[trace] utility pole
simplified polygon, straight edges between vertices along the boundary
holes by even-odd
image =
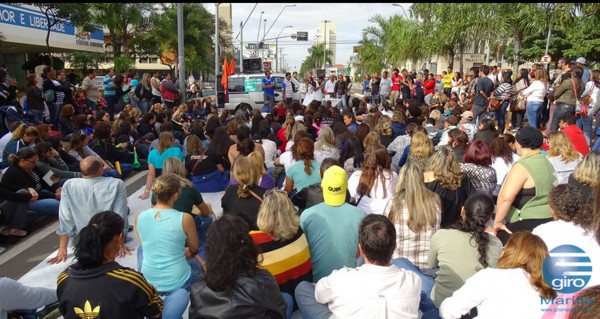
[[[218,74],[219,52],[219,44],[218,23],[218,15],[219,17],[218,11],[219,3],[216,3],[215,6],[215,66],[215,75],[214,73],[215,79],[215,86],[214,84],[215,92],[215,103],[218,107],[219,104],[218,99]],[[227,87],[223,89],[227,90]]]
[[[243,73],[243,36],[243,26],[242,22],[240,22],[240,26],[241,28],[240,32],[241,36],[240,53],[240,56],[239,61],[240,61],[239,65],[240,69],[240,73]]]
[[[183,16],[183,3],[177,3],[177,18],[178,40],[178,55],[179,77],[179,82],[180,90],[182,97],[182,101],[187,101],[186,82],[185,62],[184,55],[184,38],[183,23],[184,25]]]
[[[325,20],[324,23],[324,64],[323,69],[326,69],[326,61],[327,43],[327,23],[331,21]]]

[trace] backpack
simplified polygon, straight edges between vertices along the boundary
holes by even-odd
[[[293,81],[290,81],[291,85],[292,85],[293,93],[294,93],[298,92],[298,88],[296,86]]]
[[[55,95],[54,90],[50,89],[44,92],[44,95],[46,99],[46,102],[50,103],[54,103],[55,99]]]

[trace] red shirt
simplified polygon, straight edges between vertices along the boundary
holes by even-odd
[[[283,127],[276,133],[276,137],[283,141],[282,145],[277,148],[280,150],[282,154],[285,150],[287,142],[287,140],[285,132],[285,127]]]
[[[581,156],[585,156],[589,153],[590,149],[585,138],[583,131],[576,125],[570,125],[561,129],[570,139],[575,149],[583,155]]]
[[[403,76],[398,74],[399,75],[396,75],[392,74],[391,78],[392,82],[392,86],[391,90],[394,91],[399,91],[400,87],[400,83],[403,79]]]
[[[424,90],[425,95],[431,94],[435,94],[435,80],[431,80],[428,79],[423,82]]]

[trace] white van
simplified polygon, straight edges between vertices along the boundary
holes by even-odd
[[[264,99],[262,85],[262,80],[265,76],[264,73],[244,73],[240,74],[234,74],[228,77],[228,88],[227,93],[219,96],[223,98],[225,109],[233,110],[241,103],[247,103],[251,105],[253,109],[262,109],[264,105]],[[275,103],[282,101],[283,97],[281,85],[286,74],[276,73],[272,73],[271,77],[275,78],[276,85],[275,88]],[[223,90],[221,86],[219,82],[219,89]]]

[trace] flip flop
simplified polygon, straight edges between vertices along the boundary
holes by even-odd
[[[24,237],[28,235],[29,234],[25,231],[20,229],[11,229],[9,232],[10,236],[19,237]]]

